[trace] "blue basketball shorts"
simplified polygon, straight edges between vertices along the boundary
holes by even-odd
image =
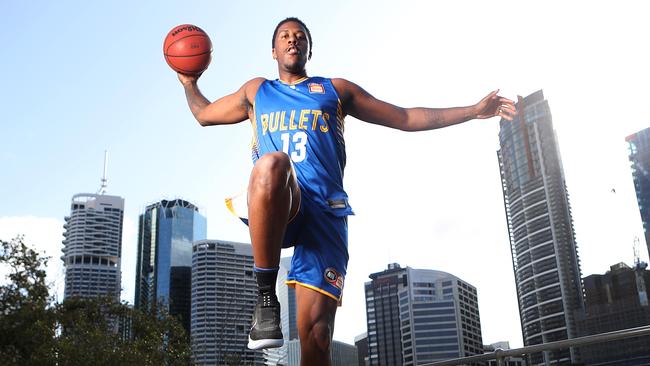
[[[291,263],[291,267],[287,280],[287,285],[292,286],[299,285],[316,291],[335,300],[340,303],[349,256],[347,248],[348,244],[348,235],[347,216],[336,216],[320,207],[303,194],[298,212],[288,225],[284,237],[283,248],[294,247],[294,252]]]
[[[299,285],[316,291],[341,303],[342,291],[349,257],[347,248],[348,244],[348,235],[347,216],[337,216],[327,211],[311,200],[302,189],[301,203],[297,214],[291,220],[287,226],[283,243],[283,248],[294,247],[294,252],[286,285],[292,286]],[[230,211],[248,225],[247,212],[247,199],[244,191],[233,197],[226,199],[226,205]]]

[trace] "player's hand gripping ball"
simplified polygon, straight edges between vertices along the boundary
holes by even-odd
[[[208,66],[211,60],[212,44],[210,39],[206,33],[200,28],[194,25],[188,24],[184,24],[175,27],[168,33],[164,41],[163,50],[164,56],[167,63],[171,68],[177,72],[185,74],[196,75],[202,73]]]

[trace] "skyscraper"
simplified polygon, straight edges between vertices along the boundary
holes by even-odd
[[[448,273],[433,270],[402,268],[397,264],[390,264],[387,270],[370,275],[371,281],[365,284],[368,339],[368,365],[414,365],[483,353],[481,330],[476,288],[466,282]]]
[[[206,218],[200,214],[198,208],[189,202],[181,199],[174,200],[163,200],[157,203],[147,206],[144,213],[140,215],[134,304],[137,309],[150,310],[160,304],[166,307],[170,314],[178,317],[189,334],[190,328],[192,245],[193,241],[205,239],[207,234]]]
[[[501,120],[499,136],[501,148],[498,153],[505,207],[524,344],[527,346],[576,337],[574,312],[583,307],[580,267],[569,202],[560,155],[548,103],[540,90],[524,98],[519,97],[517,104],[518,114],[513,121]],[[531,355],[532,365],[543,364],[545,356],[549,363],[563,363],[580,361],[577,352],[571,349]]]
[[[191,326],[193,359],[199,365],[222,365],[226,364],[257,365],[262,363],[262,352],[247,349],[248,333],[253,312],[257,299],[257,284],[253,272],[252,245],[216,240],[203,240],[194,242],[192,254],[192,307]]]
[[[65,217],[63,248],[63,254],[62,258],[65,268],[65,283],[64,298],[75,296],[82,297],[110,296],[119,302],[121,287],[121,253],[124,199],[120,197],[101,194],[80,193],[73,196],[70,215]]]
[[[643,225],[648,254],[650,255],[650,128],[648,128],[626,137],[629,147],[629,159],[631,163],[632,172],[638,205]]]

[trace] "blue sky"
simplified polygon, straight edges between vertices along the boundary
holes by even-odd
[[[619,260],[631,263],[633,237],[643,237],[626,155],[625,136],[650,126],[647,104],[650,93],[647,6],[639,2],[524,3],[512,1],[482,2],[373,1],[283,2],[245,1],[143,1],[139,2],[18,1],[4,3],[0,18],[4,31],[2,54],[3,86],[0,90],[0,198],[0,235],[4,240],[20,232],[53,257],[53,268],[59,263],[63,217],[68,214],[71,195],[99,190],[104,150],[109,150],[108,193],[126,198],[123,268],[124,299],[132,299],[137,216],[147,204],[166,198],[181,197],[199,205],[207,217],[209,238],[248,242],[247,230],[223,208],[223,198],[244,188],[250,169],[250,128],[247,122],[233,126],[202,128],[194,121],[186,105],[182,88],[162,57],[163,38],[173,26],[188,22],[200,26],[213,38],[213,62],[198,84],[209,99],[217,99],[256,75],[275,79],[277,71],[269,50],[273,27],[286,16],[298,16],[308,24],[314,37],[314,55],[307,68],[311,75],[348,78],[378,97],[398,105],[441,107],[473,104],[494,88],[511,99],[543,89],[552,111],[566,174],[584,275],[602,273]],[[373,126],[348,118],[346,129],[348,160],[345,183],[357,216],[350,218],[350,263],[344,303],[337,316],[335,338],[351,343],[354,336],[365,331],[363,284],[370,273],[383,270],[389,262],[450,272],[478,287],[484,342],[508,341],[522,345],[496,154],[498,147],[498,120],[476,121],[443,130],[411,134]],[[59,267],[53,276],[61,283]],[[648,258],[642,241],[641,254]]]

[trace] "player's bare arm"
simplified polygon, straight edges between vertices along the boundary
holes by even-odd
[[[506,98],[498,96],[497,91],[493,91],[476,104],[464,107],[442,108],[402,108],[380,100],[376,98],[359,86],[344,79],[332,79],[333,84],[339,94],[345,113],[366,122],[377,124],[406,131],[419,131],[435,129],[445,127],[475,119],[483,119],[498,116],[511,121],[516,112],[514,102]]]
[[[201,126],[206,126],[238,123],[248,119],[251,112],[255,95],[259,86],[264,80],[263,78],[255,78],[248,81],[234,93],[230,94],[211,102],[201,93],[197,83],[198,77],[179,73],[178,76],[184,88],[188,105],[192,113]]]

